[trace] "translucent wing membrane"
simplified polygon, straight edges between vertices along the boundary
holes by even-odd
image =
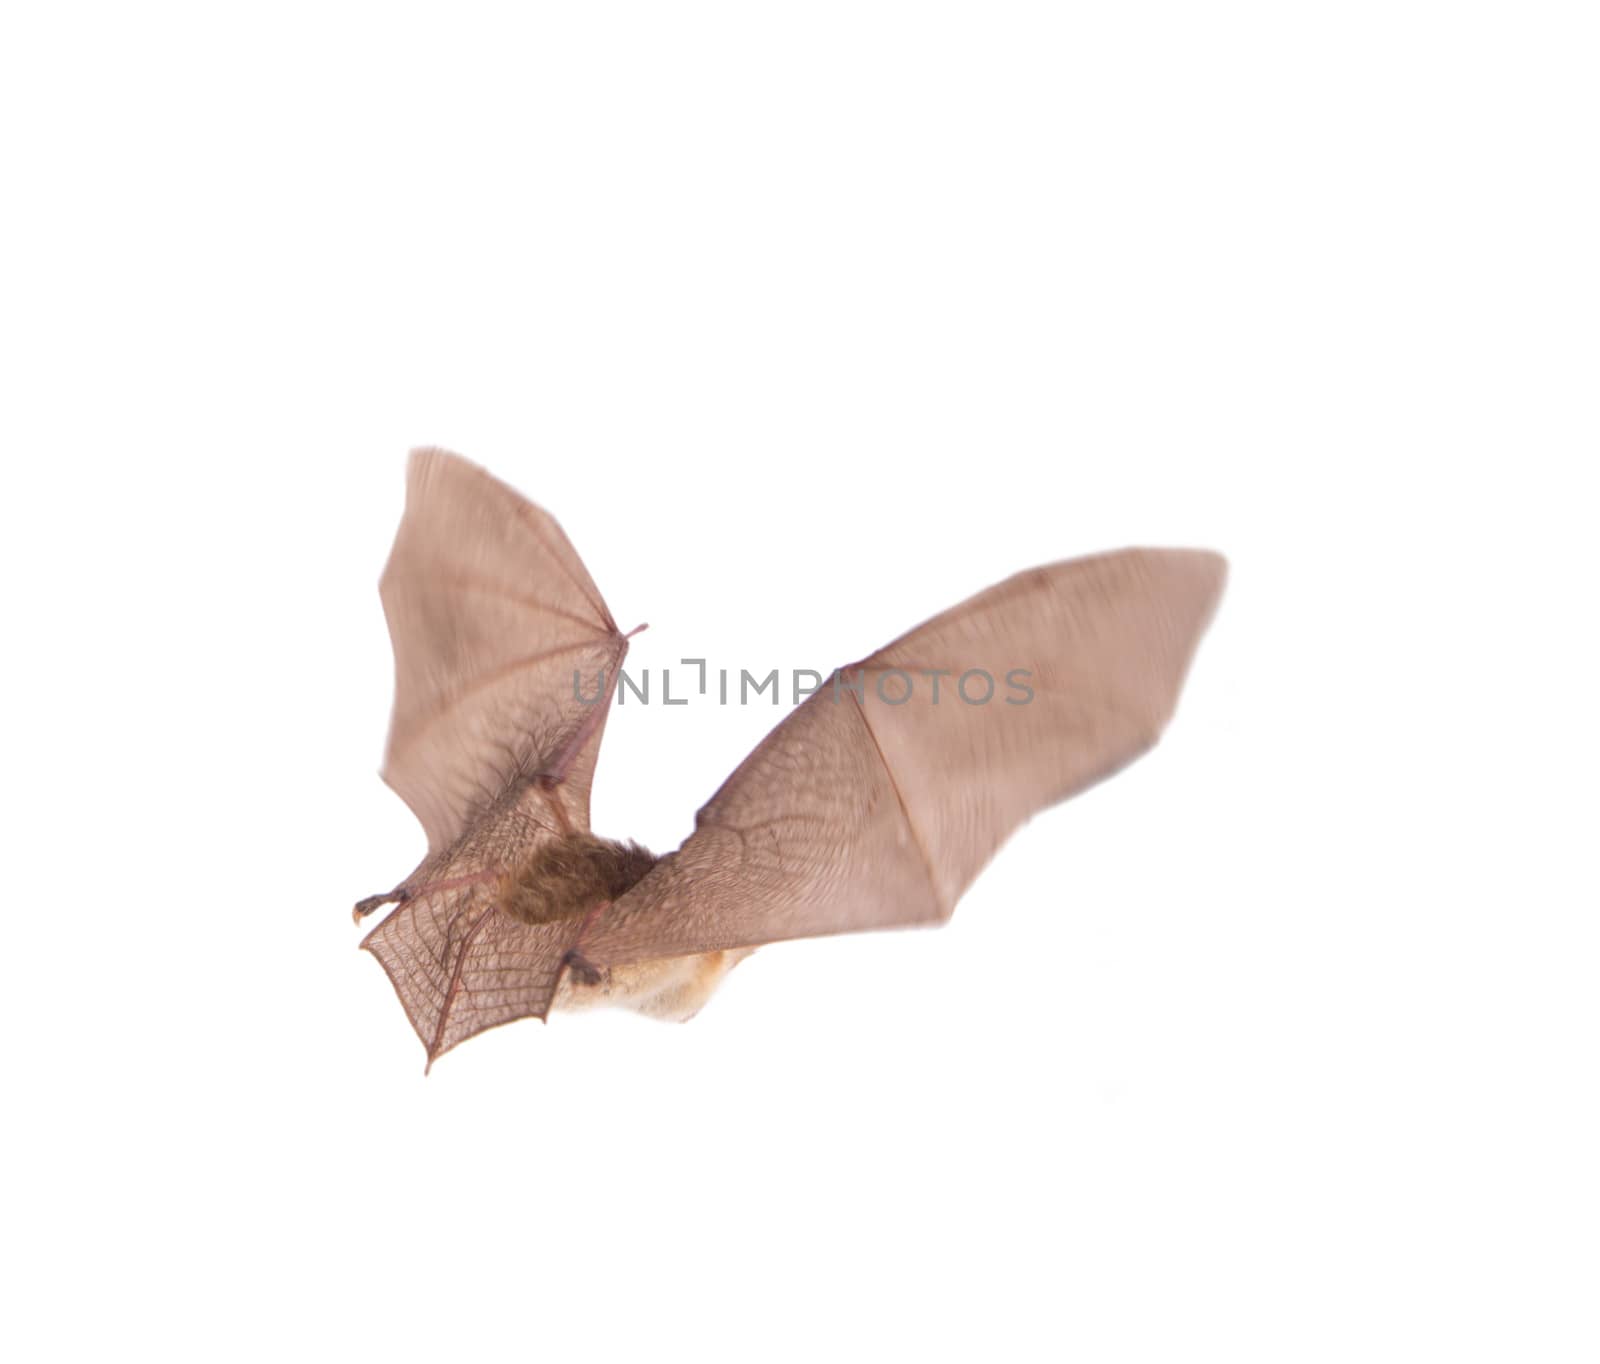
[[[806,936],[942,920],[1001,843],[1032,814],[1089,786],[1136,758],[1155,742],[1173,712],[1190,660],[1223,588],[1226,564],[1216,555],[1193,551],[1129,550],[1027,571],[932,619],[825,685],[769,735],[698,814],[696,832],[627,894],[595,918],[577,946],[598,967]]]
[[[539,776],[560,787],[560,802],[573,824],[587,828],[589,794],[605,711],[602,678],[612,685],[626,645],[591,578],[555,520],[477,467],[443,451],[414,452],[409,466],[406,510],[380,587],[395,653],[397,691],[383,775],[423,822],[433,852],[449,846],[514,780]]]
[[[383,776],[415,812],[428,836],[429,856],[396,892],[400,905],[363,943],[382,963],[432,1059],[477,1031],[548,1009],[575,924],[532,927],[501,913],[495,906],[499,877],[546,840],[588,828],[590,791],[606,716],[627,645],[577,554],[553,518],[480,469],[447,452],[414,452],[409,465],[406,508],[380,587],[395,654],[397,689]]]
[[[545,1017],[556,990],[564,960],[579,926],[570,920],[534,926],[513,919],[495,908],[495,883],[480,883],[427,895],[396,912],[370,934],[364,944],[381,961],[432,1061],[475,1033],[525,1017]]]

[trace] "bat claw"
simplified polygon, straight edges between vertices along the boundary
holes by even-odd
[[[385,894],[370,896],[360,901],[353,907],[352,916],[353,922],[360,925],[365,917],[385,904],[402,901],[405,897],[401,893],[391,892]]]

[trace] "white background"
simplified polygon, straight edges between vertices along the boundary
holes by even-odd
[[[5,673],[3,1328],[16,1358],[217,1357],[1249,1360],[1593,1360],[1600,1355],[1594,523],[1597,345],[1596,58],[1587,5],[1386,3],[1328,5],[699,5],[10,8],[1,26]],[[375,583],[402,504],[404,451],[425,442],[461,449],[558,514],[624,627],[648,620],[631,662],[829,668],[1021,566],[1130,543],[1214,545],[1231,556],[1233,582],[1166,743],[1132,770],[1019,833],[945,928],[765,949],[686,1027],[608,1013],[498,1029],[422,1072],[422,1051],[347,911],[412,868],[421,830],[377,777],[392,676]],[[596,828],[667,849],[776,713],[696,705],[617,711],[598,771]]]

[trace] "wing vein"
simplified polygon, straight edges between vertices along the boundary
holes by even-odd
[[[466,932],[441,1005],[433,1039],[428,1048],[430,1063],[438,1055],[448,1024],[451,1009],[460,985],[465,965],[477,935],[496,911],[491,903]]]
[[[560,571],[594,610],[602,622],[614,629],[614,624],[606,607],[589,588],[573,574],[565,556],[558,552],[550,543],[536,519],[530,515],[531,508],[519,497],[514,506],[519,520],[528,528],[540,545],[555,562]],[[568,544],[568,554],[574,553]]]
[[[394,754],[401,754],[413,746],[425,732],[467,698],[498,684],[516,673],[563,654],[593,646],[593,641],[585,640],[556,647],[509,661],[492,671],[475,678],[468,684],[441,700],[430,713],[416,721],[408,734],[394,744]]]
[[[606,637],[612,633],[603,620],[599,622],[542,601],[535,597],[513,592],[486,580],[463,576],[449,579],[444,585],[489,596],[509,602],[535,612],[556,616],[593,631],[599,637]]]
[[[923,835],[912,819],[908,806],[892,768],[888,762],[869,719],[854,691],[849,692],[856,712],[860,718],[897,801],[903,820],[921,861],[935,902],[943,918],[948,918],[953,911],[953,905],[946,902],[938,884]]]

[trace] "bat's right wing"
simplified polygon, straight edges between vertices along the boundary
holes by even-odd
[[[541,779],[560,825],[588,829],[590,791],[602,730],[627,644],[582,562],[554,518],[481,469],[448,451],[414,450],[408,466],[406,507],[380,587],[396,658],[395,702],[383,774],[424,824],[431,854],[448,848],[517,781]]]
[[[1001,843],[1035,812],[1075,794],[1126,765],[1155,744],[1174,709],[1189,663],[1223,589],[1227,568],[1220,556],[1203,551],[1127,550],[1026,571],[952,608],[827,682],[763,741],[698,814],[696,832],[627,894],[596,916],[576,946],[586,961],[600,967],[809,936],[941,921]]]
[[[579,556],[551,516],[478,467],[443,450],[414,451],[408,467],[406,507],[380,587],[396,659],[395,701],[383,776],[415,812],[428,835],[429,855],[400,888],[357,905],[358,916],[390,902],[400,905],[362,944],[381,961],[431,1059],[480,1030],[548,1009],[571,935],[565,926],[527,926],[497,911],[498,877],[546,840],[589,827],[590,791],[603,729],[627,645]]]

